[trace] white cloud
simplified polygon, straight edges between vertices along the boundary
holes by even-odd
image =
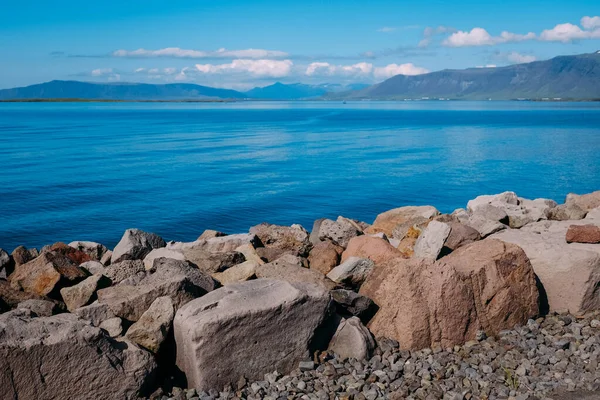
[[[506,54],[506,58],[509,62],[517,64],[529,63],[537,60],[537,59],[534,55],[521,54],[517,52],[512,52],[508,54]]]
[[[588,17],[590,16],[586,16],[581,19],[581,24],[584,29],[592,30],[598,28],[600,28],[600,16]]]
[[[378,32],[389,33],[396,31],[398,29],[395,27],[383,27],[377,30]]]
[[[545,41],[554,41],[566,43],[583,39],[591,39],[600,38],[600,28],[593,30],[582,30],[579,26],[568,23],[556,25],[553,29],[545,30],[540,34],[540,40]]]
[[[486,64],[488,65],[484,65],[476,66],[476,68],[495,68],[498,66],[494,64]]]
[[[387,79],[393,76],[398,75],[417,75],[424,74],[430,72],[430,71],[424,68],[416,66],[411,63],[400,64],[402,65],[394,64],[390,64],[384,67],[375,68],[374,73],[374,77],[377,79]]]
[[[90,75],[95,78],[103,78],[108,80],[109,81],[120,81],[121,77],[122,76],[118,73],[112,68],[98,68],[100,69],[95,69],[91,71],[89,75]]]
[[[347,77],[356,76],[367,76],[371,74],[373,70],[373,65],[370,63],[363,62],[350,65],[335,65],[325,62],[313,62],[306,67],[305,75],[310,76],[334,76],[334,75]]]
[[[443,46],[454,47],[483,46],[505,43],[519,42],[527,40],[532,40],[536,38],[535,34],[531,32],[524,35],[503,31],[500,36],[495,37],[489,34],[484,28],[477,27],[468,32],[462,31],[455,32],[442,42]]]
[[[423,34],[423,39],[419,42],[418,47],[426,47],[430,45],[434,36],[448,33],[452,33],[456,32],[456,29],[451,27],[445,26],[438,26],[437,28],[431,27],[425,27]]]
[[[231,63],[221,64],[196,64],[194,69],[198,72],[204,74],[218,74],[231,73],[235,74],[244,73],[257,77],[271,77],[276,78],[288,76],[292,72],[293,62],[290,60],[276,60],[262,59],[258,60],[244,59],[235,59]]]
[[[176,58],[247,58],[252,59],[275,58],[283,58],[289,55],[281,51],[258,49],[229,50],[222,48],[215,51],[188,50],[175,47],[154,50],[140,49],[131,51],[127,50],[117,50],[110,54],[114,57],[145,58],[167,57]]]

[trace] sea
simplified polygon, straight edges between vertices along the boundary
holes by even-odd
[[[59,241],[92,240],[113,248],[127,228],[137,228],[161,235],[165,240],[194,241],[206,228],[231,233],[247,232],[251,226],[264,222],[283,225],[300,224],[310,231],[314,219],[342,216],[372,222],[377,214],[389,209],[409,205],[433,205],[446,214],[466,205],[468,200],[482,194],[492,194],[510,190],[525,198],[551,198],[561,203],[569,192],[582,193],[600,190],[600,103],[419,101],[408,102],[293,102],[173,103],[0,103],[0,247],[10,252],[17,246],[38,247]]]

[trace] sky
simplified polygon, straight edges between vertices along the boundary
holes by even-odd
[[[490,68],[547,59],[560,55],[590,53],[600,50],[600,2],[596,0],[504,0],[500,2],[456,0],[451,2],[438,0],[405,1],[399,0],[344,1],[198,0],[104,0],[100,2],[85,2],[73,0],[0,0],[0,89],[30,85],[57,79],[103,82],[191,83],[242,90],[274,83],[376,83],[397,74],[414,75],[438,70],[479,67]]]

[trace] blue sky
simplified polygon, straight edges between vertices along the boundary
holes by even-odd
[[[231,0],[207,1],[105,0],[101,2],[57,1],[0,1],[0,88],[22,86],[57,79],[161,83],[185,82],[240,89],[266,85],[275,82],[337,83],[378,82],[396,74],[417,74],[449,68],[491,67],[551,58],[557,55],[586,53],[600,50],[600,5],[597,0],[564,0],[483,2],[479,1],[312,1],[237,1]]]

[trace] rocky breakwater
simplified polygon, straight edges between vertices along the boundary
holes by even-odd
[[[600,192],[568,196],[563,205],[547,199],[528,200],[509,192],[478,197],[451,214],[441,214],[432,206],[407,206],[384,212],[371,224],[343,217],[316,220],[310,233],[300,225],[282,226],[261,223],[245,233],[228,235],[208,229],[193,242],[167,242],[155,234],[129,228],[113,250],[94,242],[55,243],[38,250],[20,247],[9,253],[0,249],[0,398],[73,399],[170,399],[262,398],[345,399],[497,399],[558,398],[574,390],[579,397],[600,389],[600,292]]]

